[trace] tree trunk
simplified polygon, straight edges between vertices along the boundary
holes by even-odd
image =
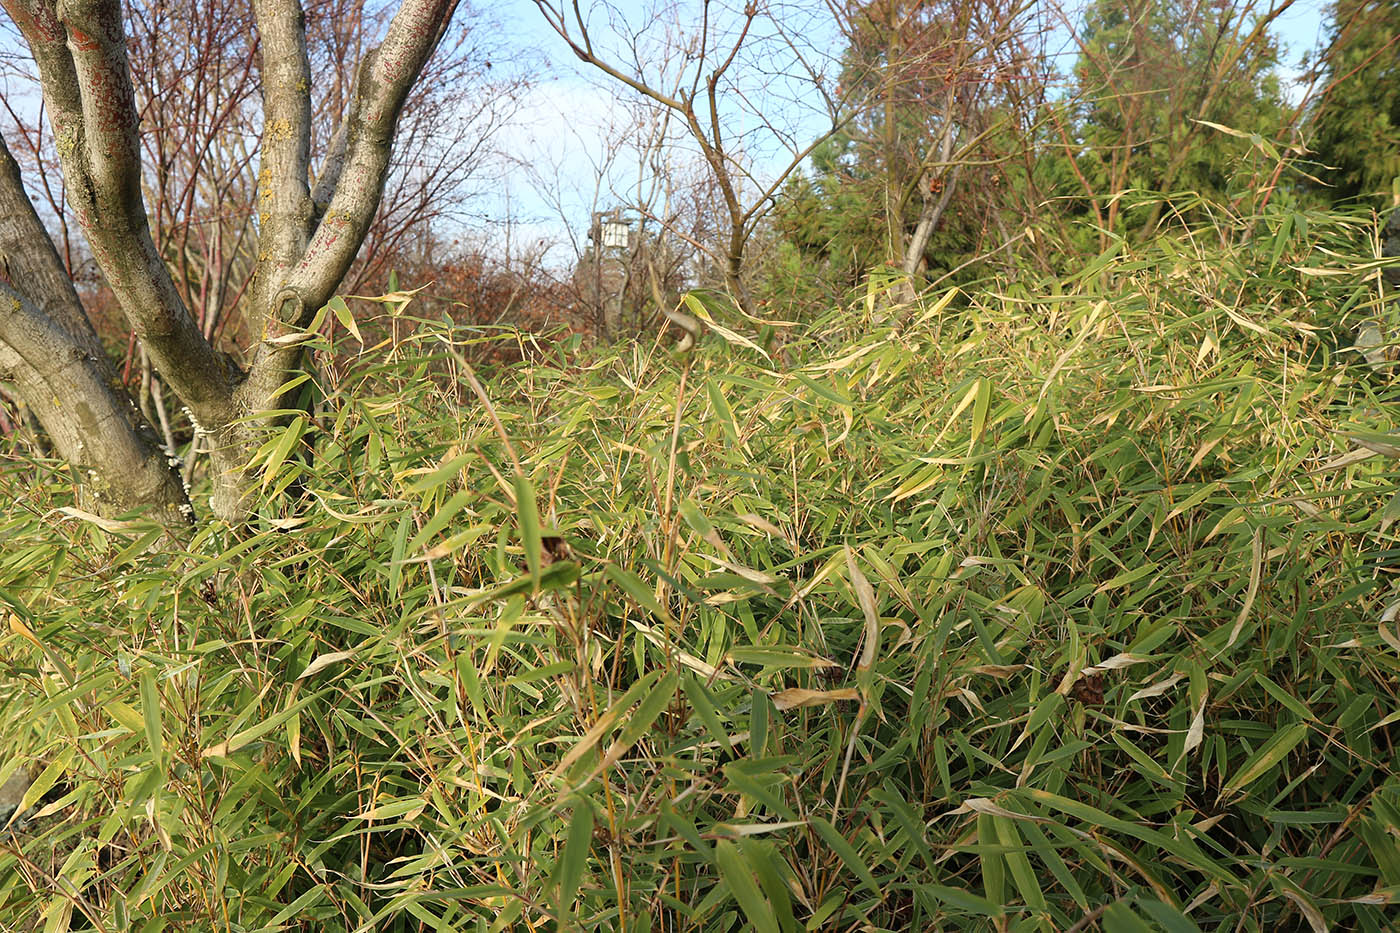
[[[961,164],[954,168],[947,181],[940,196],[936,201],[931,198],[925,198],[925,205],[902,262],[902,270],[906,276],[911,277],[918,271],[919,264],[923,258],[932,234],[937,227],[953,195],[961,168]]]
[[[744,246],[738,234],[732,239],[725,263],[725,280],[728,291],[739,309],[748,316],[753,314],[752,303],[743,279]]]
[[[14,385],[44,429],[55,451],[77,472],[81,503],[92,511],[114,516],[148,505],[157,519],[171,526],[190,522],[193,514],[175,462],[125,390],[86,317],[70,278],[21,184],[18,166],[0,139],[0,380]]]

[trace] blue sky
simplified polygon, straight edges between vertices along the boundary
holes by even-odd
[[[574,246],[585,233],[591,210],[610,207],[633,197],[645,172],[639,170],[636,157],[625,152],[615,157],[609,169],[609,152],[630,121],[627,104],[631,93],[577,60],[546,23],[534,3],[515,0],[497,11],[510,42],[545,65],[544,76],[524,101],[519,124],[507,132],[500,143],[522,163],[508,169],[495,196],[486,197],[482,212],[488,221],[481,234],[489,250],[502,251],[503,219],[510,217],[511,252],[552,243],[548,264],[561,268],[571,261]],[[1283,74],[1285,81],[1298,74],[1298,61],[1321,40],[1327,4],[1321,0],[1296,0],[1275,23],[1274,32],[1283,47]],[[795,23],[812,56],[826,55],[833,62],[842,44],[835,28],[824,18],[825,0],[787,0],[782,19]],[[621,0],[613,4],[623,29],[657,36],[672,22],[683,28],[693,23],[694,1],[684,2],[672,21],[649,12],[656,5],[638,0]],[[814,136],[823,126],[817,107],[791,93],[771,96],[798,136]],[[755,162],[770,174],[788,162],[787,153],[769,137],[764,151],[755,139]],[[594,34],[611,43],[615,55],[625,47],[616,41],[601,13],[596,14]],[[649,69],[661,66],[655,48],[644,59]],[[1295,99],[1303,89],[1291,87]]]

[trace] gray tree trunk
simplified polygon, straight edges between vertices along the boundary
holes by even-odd
[[[74,286],[22,186],[18,166],[0,140],[0,380],[13,384],[44,428],[56,452],[76,471],[84,505],[115,515],[148,505],[163,524],[174,525],[189,521],[192,513],[182,481],[155,433],[126,392],[84,312]]]
[[[313,190],[310,183],[311,85],[303,10],[299,0],[254,0],[262,54],[264,129],[261,146],[259,264],[247,309],[258,343],[246,350],[246,368],[214,350],[185,307],[152,239],[141,194],[140,129],[127,61],[120,0],[0,0],[34,54],[64,176],[68,200],[108,285],[157,372],[186,407],[197,430],[208,436],[214,479],[211,504],[216,516],[235,522],[248,516],[254,483],[247,462],[285,405],[278,392],[302,364],[305,328],[334,293],[359,249],[381,199],[395,129],[405,98],[454,13],[459,0],[403,0],[382,42],[359,63],[354,94]],[[58,257],[22,188],[14,161],[6,150],[0,160],[0,244],[12,272],[0,285],[0,378],[12,383],[51,436],[56,450],[76,467],[90,497],[107,513],[150,505],[164,522],[187,521],[191,510],[174,464],[116,379]]]
[[[930,197],[926,198],[918,223],[906,250],[902,265],[902,272],[910,278],[917,272],[932,235],[936,229],[953,195],[961,169],[960,165],[955,167],[944,186],[941,194],[936,201]]]

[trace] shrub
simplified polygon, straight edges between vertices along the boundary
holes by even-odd
[[[238,532],[212,523],[177,547],[151,526],[96,523],[66,508],[72,490],[52,463],[10,459],[0,587],[12,634],[0,645],[1,775],[34,766],[26,827],[0,842],[0,913],[9,928],[354,929],[1014,929],[1387,929],[1400,879],[1400,787],[1396,780],[1395,485],[1390,386],[1343,351],[1370,289],[1348,224],[1274,217],[1250,247],[1195,252],[1189,239],[1099,259],[1062,283],[1002,284],[888,310],[880,294],[789,336],[778,368],[730,327],[683,359],[638,344],[589,358],[565,351],[499,372],[478,399],[454,346],[464,333],[424,321],[386,356],[365,354],[326,391],[322,412],[270,440],[260,454],[268,502],[260,526]]]

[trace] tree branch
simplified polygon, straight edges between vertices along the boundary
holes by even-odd
[[[23,291],[45,315],[65,328],[84,351],[95,355],[103,352],[101,344],[86,315],[70,276],[47,231],[38,216],[23,186],[19,167],[4,142],[0,138],[0,261],[10,282],[23,283]]]
[[[311,229],[315,229],[323,218],[336,189],[343,171],[347,153],[349,123],[347,115],[340,115],[340,120],[329,143],[325,157],[311,193],[312,205],[312,220]],[[358,84],[358,70],[353,83]]]
[[[306,42],[305,15],[299,0],[255,0],[255,10],[261,42],[264,125],[261,140],[259,181],[259,249],[258,266],[252,292],[252,331],[256,334],[263,330],[261,316],[268,313],[273,296],[281,287],[286,275],[303,256],[309,240],[313,211],[309,182],[311,115],[311,74]]]
[[[356,90],[347,118],[345,162],[324,217],[313,234],[302,259],[287,277],[281,294],[295,293],[300,310],[299,317],[282,323],[302,327],[331,296],[352,262],[378,208],[389,167],[393,135],[399,114],[409,91],[458,5],[458,0],[406,0],[392,20],[382,45],[367,54],[359,69]],[[274,308],[274,314],[283,314],[283,308]]]

